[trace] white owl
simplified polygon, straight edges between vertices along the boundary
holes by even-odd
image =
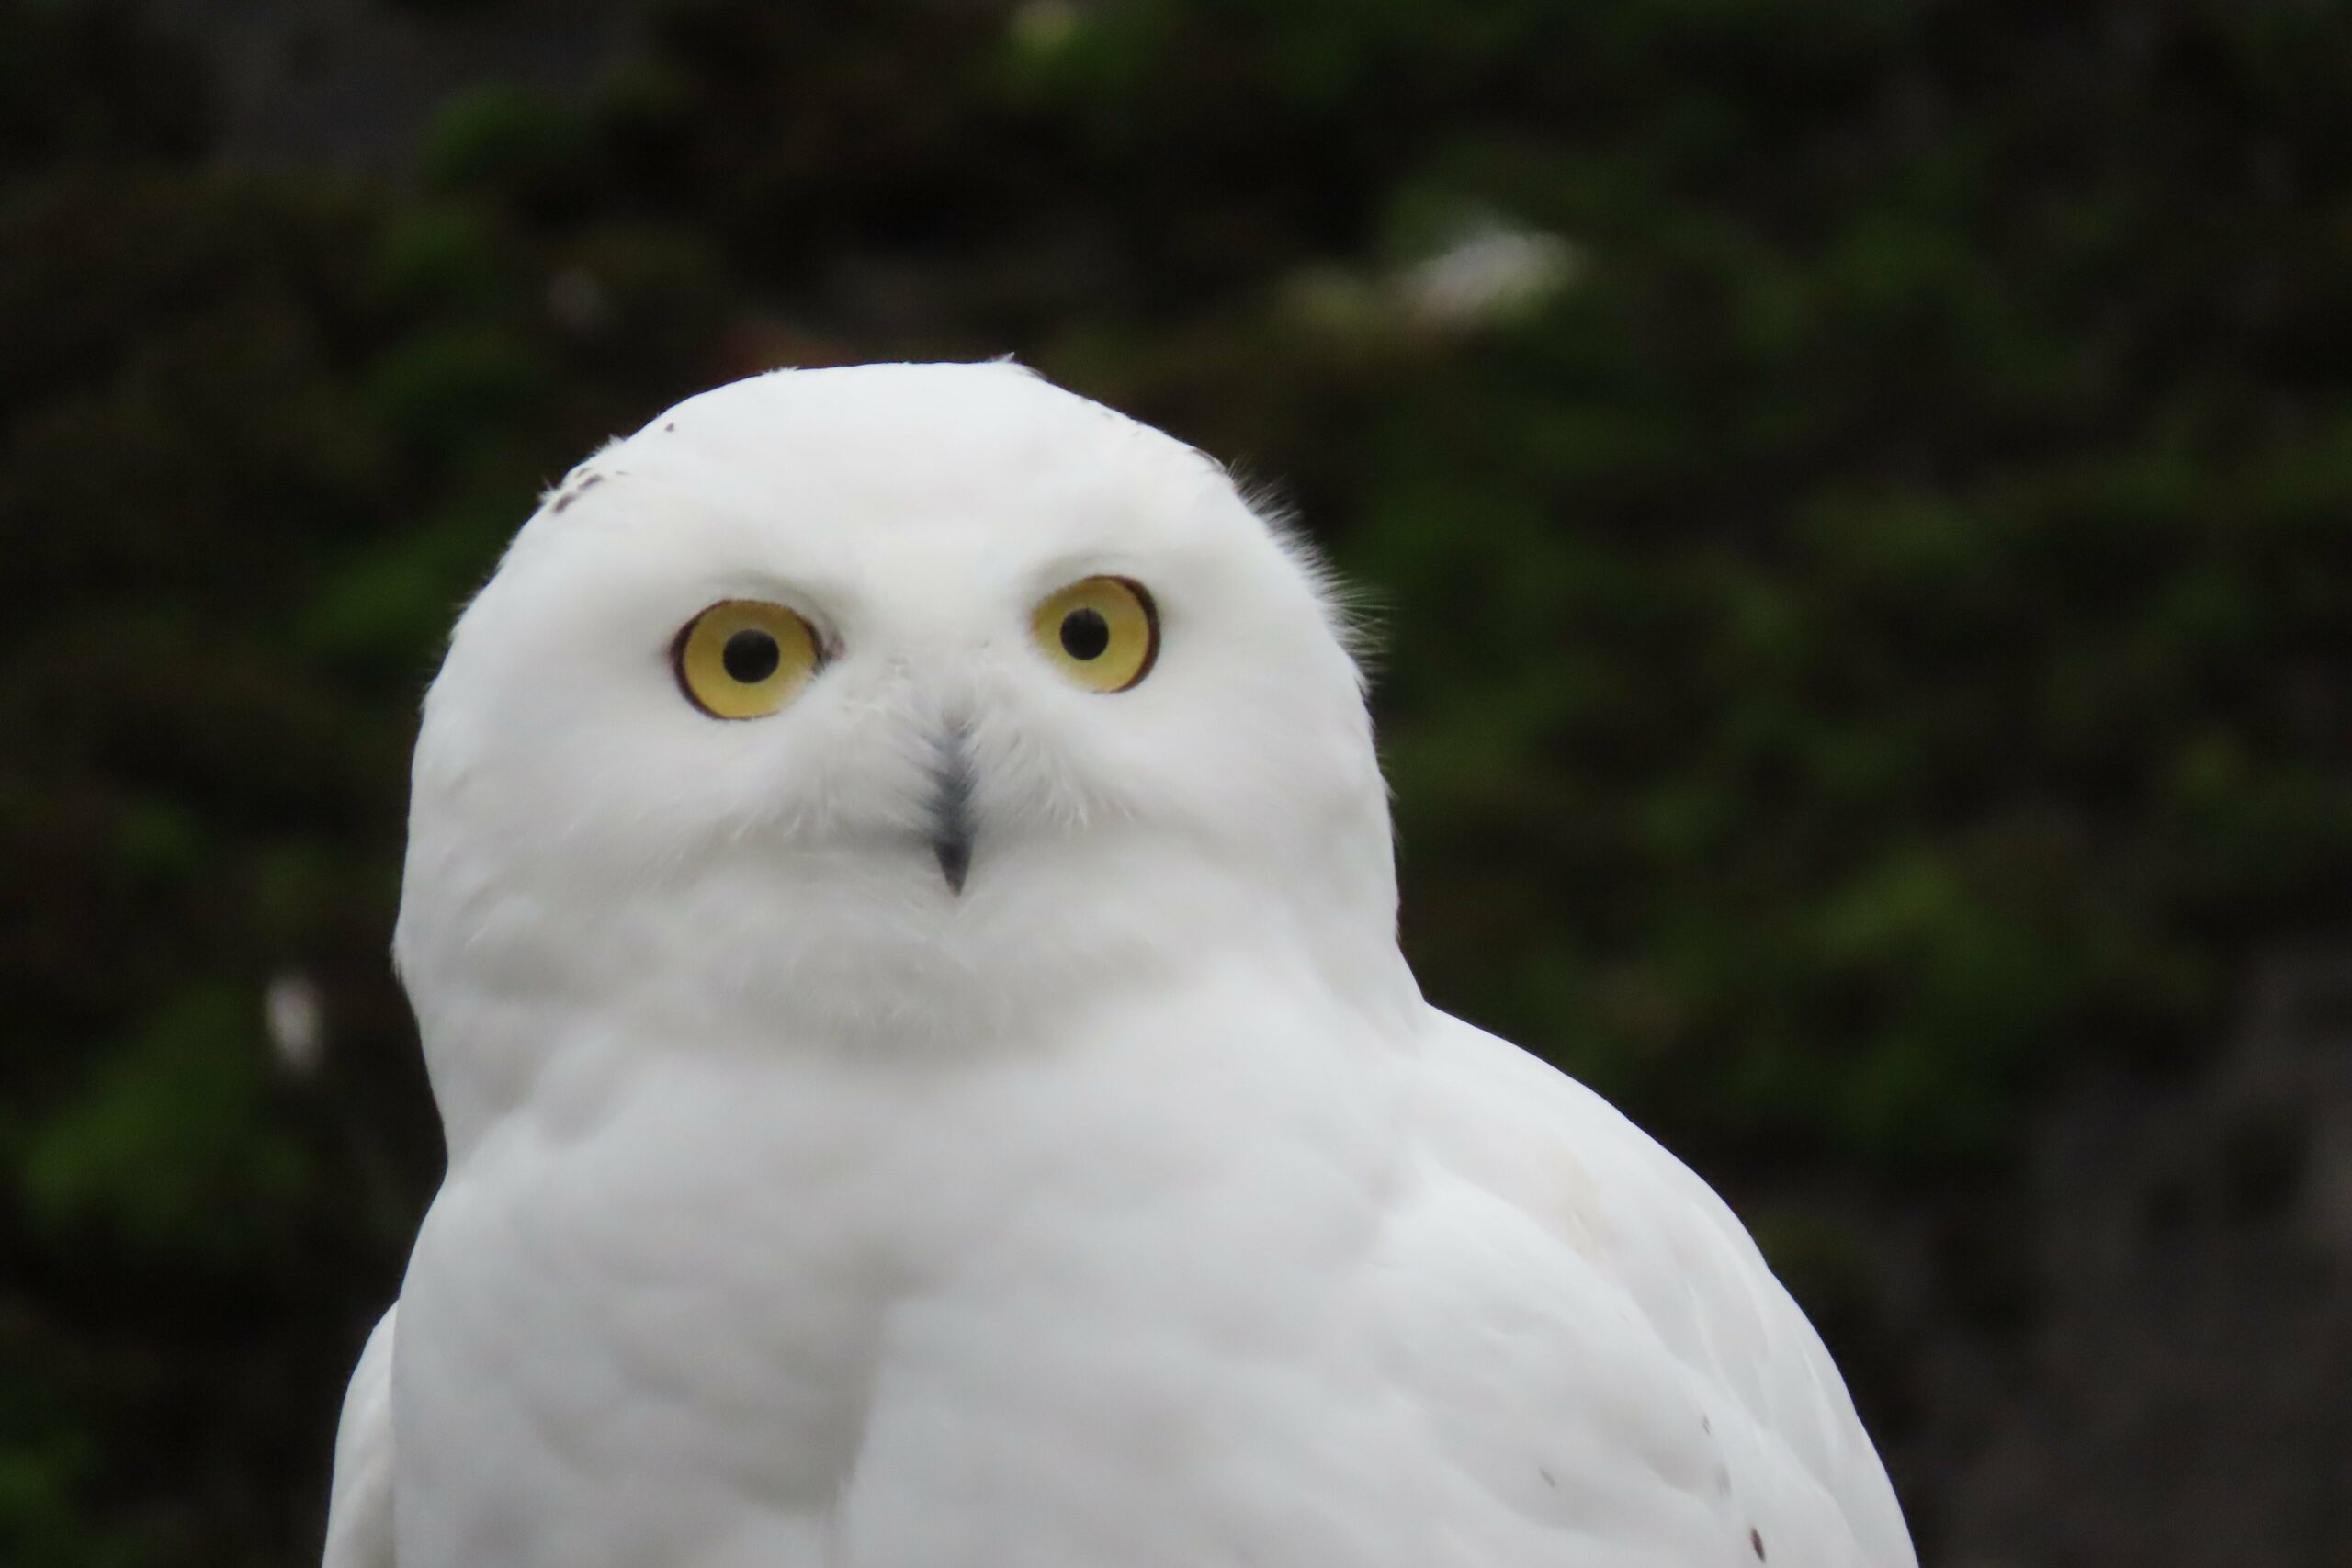
[[[402,1286],[355,1372],[338,1442],[328,1568],[1894,1568],[1916,1562],[1892,1489],[1822,1344],[1713,1192],[1602,1101],[1532,1056],[1427,1005],[1397,949],[1389,815],[1358,675],[1318,575],[1199,453],[1010,364],[781,371],[698,396],[595,457],[540,509],[463,617],[424,708],[396,948],[446,1126],[449,1165]]]

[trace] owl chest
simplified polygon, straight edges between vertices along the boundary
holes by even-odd
[[[459,1171],[445,1189],[422,1233],[403,1291],[395,1376],[395,1422],[434,1440],[402,1447],[401,1506],[447,1552],[419,1552],[421,1562],[706,1562],[739,1520],[820,1513],[855,1459],[889,1290],[873,1242],[755,1160],[654,1144],[635,1150],[601,1140],[496,1170]],[[594,1524],[594,1539],[564,1540],[549,1521]]]
[[[983,1514],[1092,1470],[1100,1489],[1234,1450],[1234,1433],[1278,1431],[1283,1410],[1270,1368],[1293,1383],[1329,1327],[1330,1285],[1376,1224],[1376,1188],[1310,1139],[1170,1140],[1119,1110],[1054,1108],[1026,1126],[956,1107],[869,1121],[867,1108],[801,1090],[767,1100],[718,1095],[664,1108],[655,1097],[585,1136],[542,1140],[456,1171],[422,1235],[402,1305],[403,1338],[432,1348],[398,1364],[396,1403],[416,1430],[462,1434],[402,1472],[403,1489],[436,1495],[430,1529],[466,1528],[472,1560],[533,1561],[496,1521],[536,1534],[548,1518],[602,1518],[605,1533],[566,1560],[696,1562],[727,1562],[736,1529],[796,1531],[811,1520],[863,1517],[886,1532],[912,1487]]]

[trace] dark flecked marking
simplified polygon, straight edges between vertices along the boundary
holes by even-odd
[[[1702,1415],[1702,1428],[1703,1433],[1712,1434],[1712,1422],[1709,1416]]]
[[[1752,1527],[1749,1535],[1749,1541],[1756,1556],[1759,1562],[1766,1560],[1766,1549],[1759,1531]]]
[[[674,433],[676,427],[674,421],[665,423],[663,427],[664,433]]]
[[[577,483],[556,498],[549,507],[550,514],[560,514],[584,492],[602,482],[603,476],[593,471],[582,477]]]
[[[1539,1473],[1547,1486],[1556,1490],[1558,1483],[1555,1475],[1547,1469],[1539,1468]]]

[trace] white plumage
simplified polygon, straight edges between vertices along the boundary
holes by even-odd
[[[1633,1568],[1634,1564],[1894,1568],[1915,1559],[1885,1475],[1818,1340],[1718,1198],[1604,1102],[1533,1058],[1424,1004],[1396,947],[1388,812],[1357,676],[1317,576],[1193,450],[1004,364],[779,372],[699,396],[590,460],[540,509],[461,621],[425,707],[397,947],[447,1133],[450,1163],[395,1307],[360,1359],[339,1437],[328,1568]],[[714,718],[701,686],[769,670],[770,645],[727,643],[721,674],[681,636],[709,606],[748,604],[808,633],[822,665],[768,717]],[[1089,689],[1098,626],[1039,615],[1067,585],[1108,580],[1156,613],[1157,655],[1128,690]]]

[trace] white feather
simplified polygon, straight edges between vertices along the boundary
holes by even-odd
[[[330,1499],[330,1520],[323,1555],[324,1568],[394,1568],[392,1515],[395,1470],[390,1382],[396,1310],[386,1311],[368,1338],[351,1378],[338,1427]]]

